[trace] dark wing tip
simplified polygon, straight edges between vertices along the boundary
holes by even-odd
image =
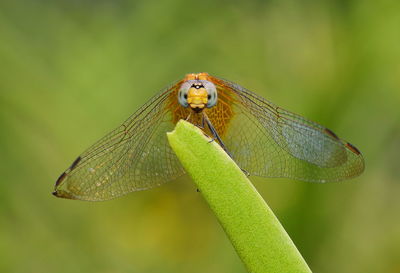
[[[68,175],[66,174],[72,171],[72,170],[76,168],[78,164],[81,160],[82,159],[80,155],[78,158],[74,160],[74,161],[68,169],[60,175],[55,184],[55,187],[58,187],[66,177]]]
[[[67,173],[65,172],[63,172],[56,181],[55,186],[56,187],[58,187],[61,183],[66,177]]]
[[[324,129],[325,133],[326,133],[332,137],[337,140],[340,140],[338,136],[331,130],[327,128]]]
[[[82,159],[80,155],[78,158],[76,158],[69,168],[70,171],[72,171],[78,164],[81,160]]]
[[[52,192],[52,196],[53,195],[59,198],[70,199],[77,199],[76,197],[69,193],[63,190],[57,190],[56,188],[56,190]]]
[[[347,148],[357,155],[361,155],[361,153],[355,146],[350,143],[347,142],[345,145]]]

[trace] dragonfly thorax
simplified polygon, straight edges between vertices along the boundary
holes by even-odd
[[[188,80],[183,83],[178,93],[178,100],[180,104],[184,107],[189,107],[196,112],[201,112],[205,108],[210,108],[216,105],[217,101],[217,92],[214,84],[209,81],[205,80]]]

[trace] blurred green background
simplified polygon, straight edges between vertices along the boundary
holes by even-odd
[[[0,5],[0,272],[246,272],[221,228],[191,181],[187,177],[153,190],[134,193],[113,201],[94,203],[58,199],[50,194],[56,179],[82,151],[123,121],[160,89],[190,72],[206,72],[234,81],[285,108],[323,124],[358,147],[363,152],[366,162],[366,172],[359,178],[342,183],[315,184],[279,179],[251,178],[280,220],[314,272],[400,272],[400,2],[395,0],[371,1],[182,1],[95,1],[5,0]]]

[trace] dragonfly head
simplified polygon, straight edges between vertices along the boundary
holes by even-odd
[[[196,112],[201,112],[205,108],[210,108],[216,105],[217,101],[217,92],[215,86],[212,82],[205,80],[188,80],[183,83],[178,93],[178,100],[181,105],[185,107],[189,107]]]

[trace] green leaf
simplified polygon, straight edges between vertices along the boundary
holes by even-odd
[[[216,142],[211,140],[198,128],[192,124],[181,120],[176,126],[174,131],[167,134],[170,144],[187,172],[191,177],[217,218],[241,259],[249,272],[259,273],[272,272],[287,273],[312,272],[278,220],[243,172]]]

